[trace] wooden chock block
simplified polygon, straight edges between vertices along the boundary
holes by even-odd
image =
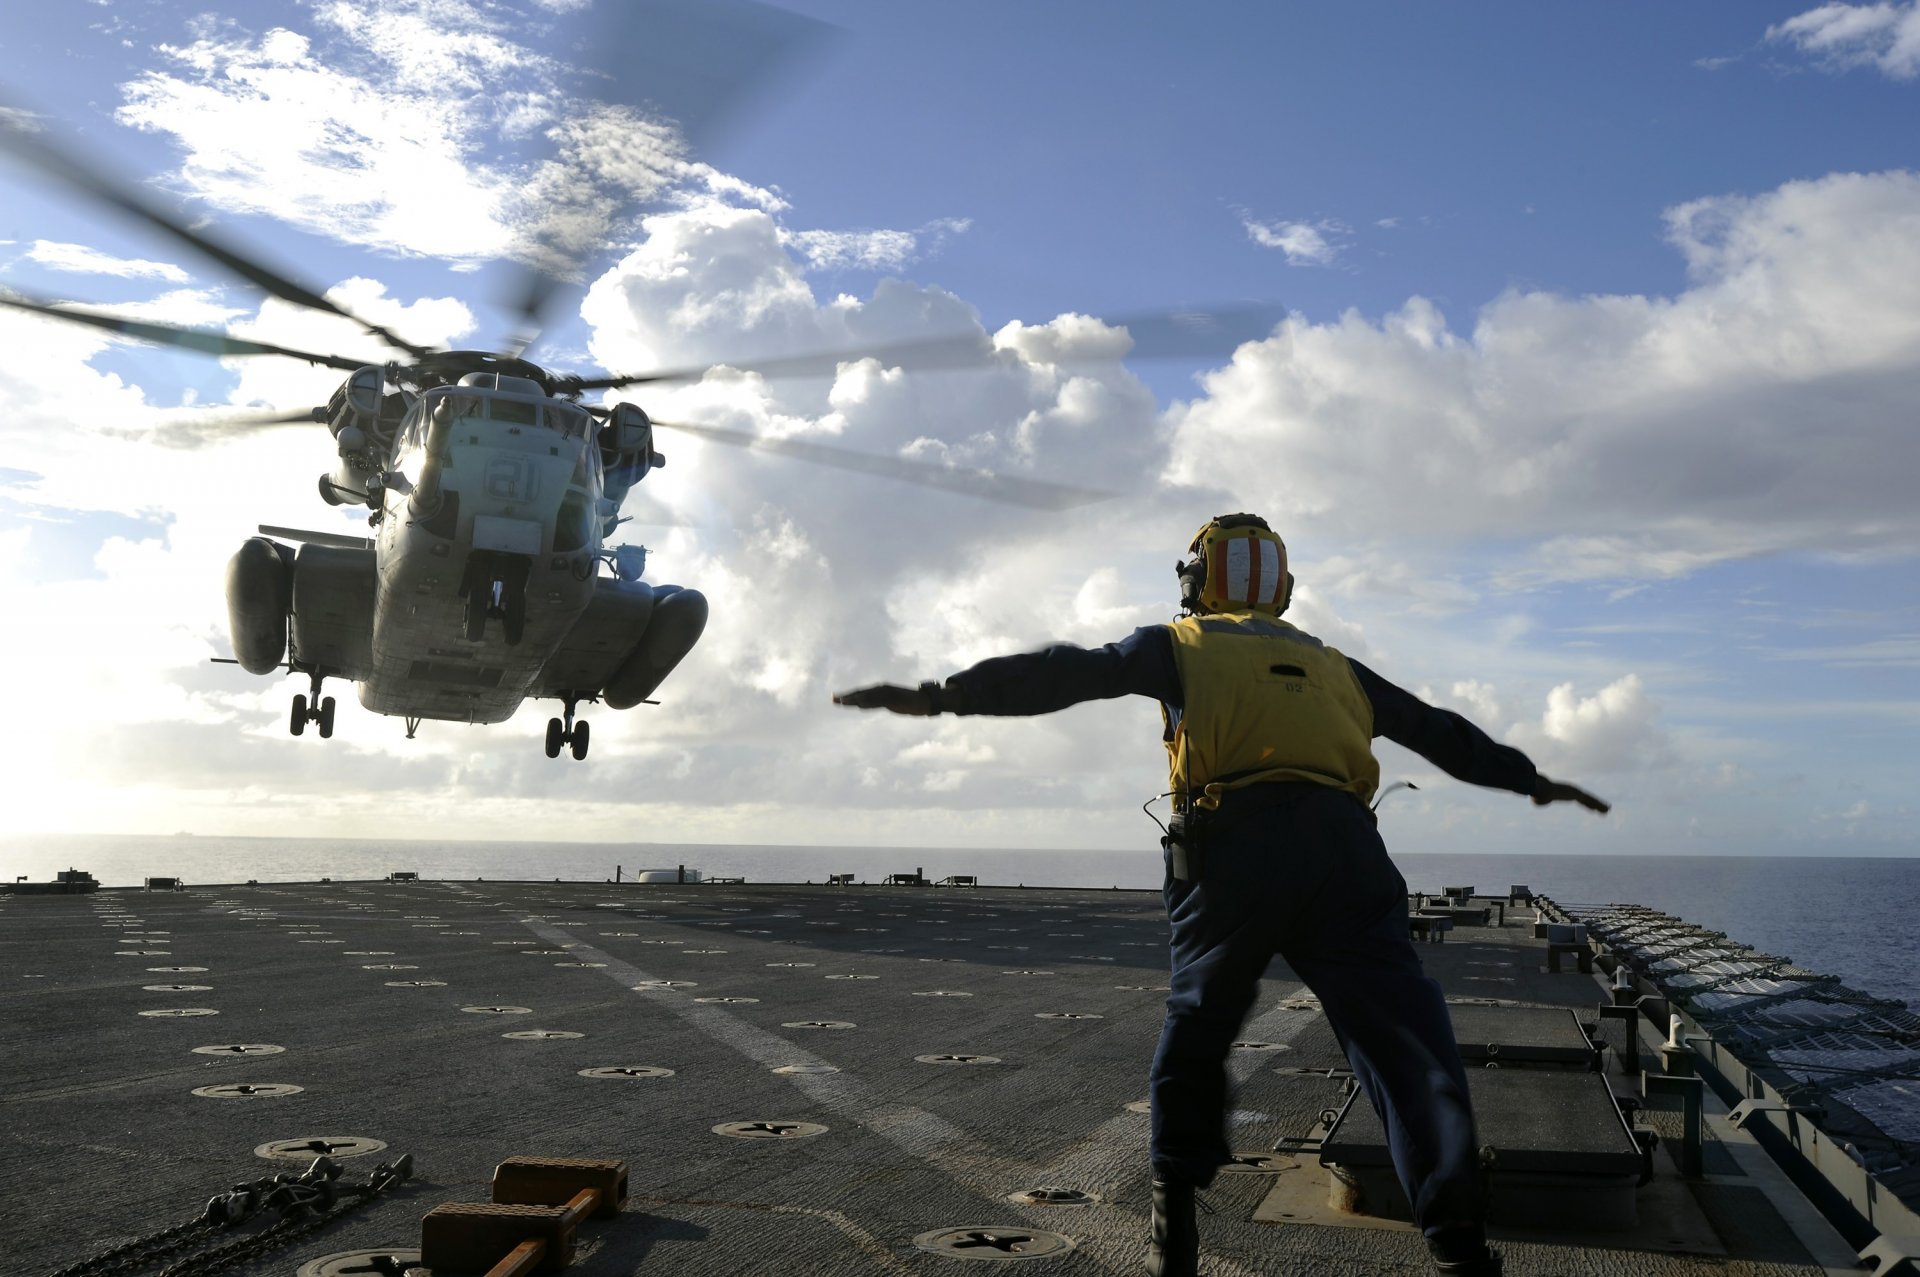
[[[624,1162],[615,1160],[535,1157],[513,1157],[497,1165],[492,1182],[492,1202],[550,1206],[564,1205],[582,1190],[598,1190],[601,1200],[592,1218],[609,1218],[619,1213],[628,1193],[628,1173]]]
[[[485,1274],[524,1240],[537,1239],[546,1242],[546,1250],[536,1271],[541,1273],[558,1272],[574,1259],[575,1227],[563,1209],[553,1206],[492,1203],[450,1203],[437,1206],[422,1219],[421,1263],[437,1274]]]

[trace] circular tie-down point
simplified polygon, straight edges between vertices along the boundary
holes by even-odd
[[[748,1004],[757,1003],[761,1000],[753,997],[737,996],[711,996],[707,997],[698,997],[692,1000],[697,1003],[710,1004]]]
[[[600,1066],[577,1071],[579,1076],[598,1079],[637,1080],[671,1077],[675,1075],[675,1070],[658,1066],[633,1065],[629,1066]]]
[[[344,951],[342,956],[392,956],[396,951]]]
[[[826,1133],[829,1128],[823,1125],[809,1122],[775,1120],[771,1121],[741,1121],[718,1124],[710,1128],[716,1134],[735,1138],[758,1139],[796,1139],[816,1136]]]
[[[1020,970],[1003,970],[1000,974],[1011,976],[1049,976],[1055,973],[1048,970],[1018,969]]]
[[[598,962],[582,961],[565,961],[552,964],[556,967],[569,968],[604,968],[607,964]]]
[[[281,1083],[225,1083],[205,1086],[193,1089],[190,1093],[198,1097],[221,1099],[244,1099],[273,1098],[301,1093],[305,1089],[297,1085]]]
[[[1266,1175],[1277,1174],[1296,1168],[1299,1164],[1295,1158],[1264,1151],[1231,1153],[1229,1161],[1218,1168],[1219,1173],[1261,1174]]]
[[[568,949],[524,949],[519,951],[524,954],[546,956],[564,956],[568,953]]]
[[[809,1021],[783,1022],[782,1027],[802,1029],[850,1029],[857,1026],[853,1022],[808,1020]]]
[[[150,973],[205,973],[209,968],[198,966],[164,966],[147,968]]]
[[[1043,1186],[1020,1191],[1007,1195],[1005,1200],[1018,1205],[1038,1207],[1070,1207],[1091,1205],[1099,1201],[1095,1196],[1080,1190],[1058,1186]]]
[[[1170,991],[1170,986],[1123,985],[1113,987],[1121,991]]]
[[[115,951],[115,956],[171,956],[171,951],[163,949],[142,949],[138,950]]]
[[[1282,1052],[1292,1050],[1289,1044],[1255,1040],[1243,1040],[1231,1043],[1231,1049],[1249,1051]]]
[[[157,984],[153,985],[142,986],[143,991],[172,993],[177,992],[202,991],[211,991],[212,986],[193,984]]]
[[[986,1260],[1021,1260],[1045,1258],[1063,1254],[1075,1248],[1073,1240],[1060,1234],[1014,1226],[964,1226],[926,1232],[914,1237],[914,1245],[921,1250],[951,1258]]]
[[[1127,1112],[1145,1115],[1151,1115],[1151,1099],[1128,1102],[1124,1107]]]
[[[211,1016],[219,1014],[219,1010],[208,1008],[170,1008],[140,1011],[136,1014],[145,1017],[180,1017]]]
[[[417,964],[362,964],[362,969],[373,971],[387,971],[410,970],[418,969]]]
[[[1044,1012],[1035,1014],[1035,1018],[1074,1020],[1097,1020],[1104,1019],[1103,1015],[1095,1013],[1069,1012]]]
[[[772,962],[763,964],[770,968],[809,968],[814,967],[816,963],[808,962],[791,961],[787,962]]]
[[[663,979],[649,979],[641,982],[631,987],[636,991],[647,991],[652,989],[697,987],[698,982]]]
[[[280,1045],[260,1043],[239,1043],[201,1046],[192,1048],[192,1053],[221,1056],[241,1056],[264,1055],[283,1053],[286,1048]]]
[[[567,1040],[584,1038],[584,1033],[572,1031],[534,1029],[536,1030],[511,1031],[501,1034],[503,1038],[514,1040]]]
[[[296,1135],[292,1139],[268,1141],[252,1151],[255,1157],[270,1157],[283,1162],[310,1162],[317,1157],[330,1157],[337,1160],[343,1157],[364,1157],[369,1153],[378,1153],[387,1146],[387,1141],[371,1139],[364,1135]]]
[[[723,955],[728,953],[729,951],[717,949],[682,949],[681,953],[692,955]]]
[[[780,1075],[814,1075],[833,1074],[842,1071],[835,1066],[822,1063],[797,1063],[772,1068],[770,1072]]]
[[[970,998],[976,995],[966,991],[940,990],[930,990],[928,991],[916,991],[911,996],[924,997],[947,997]]]
[[[366,1274],[373,1274],[379,1277],[406,1277],[410,1273],[426,1274],[430,1271],[422,1265],[422,1252],[417,1248],[396,1247],[357,1250],[326,1255],[303,1264],[297,1271],[296,1277],[359,1277]]]
[[[988,1055],[956,1053],[957,1054],[925,1054],[914,1057],[917,1062],[938,1065],[994,1065],[1002,1062],[1000,1058]]]
[[[830,980],[872,980],[880,977],[869,974],[847,973],[827,974],[824,978]]]
[[[506,1015],[532,1013],[532,1009],[518,1006],[492,1005],[477,1005],[460,1007],[461,1012],[472,1013]]]
[[[435,980],[397,980],[384,982],[387,987],[415,988],[420,987],[445,987],[446,982]]]
[[[638,937],[640,933],[620,931],[614,932],[605,932],[597,933],[600,937],[623,938],[633,938]]]

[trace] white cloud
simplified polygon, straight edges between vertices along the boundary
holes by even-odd
[[[1338,256],[1342,246],[1336,241],[1346,228],[1338,222],[1271,221],[1263,222],[1243,213],[1242,222],[1251,240],[1264,247],[1279,249],[1284,255],[1289,265],[1330,265]]]
[[[138,259],[118,258],[83,245],[36,239],[26,255],[26,259],[59,271],[104,275],[122,278],[148,278],[183,284],[189,278],[184,270],[170,263]]]
[[[1397,544],[1416,565],[1467,543],[1504,546],[1503,582],[1677,577],[1714,562],[1788,551],[1904,556],[1920,541],[1920,514],[1907,478],[1920,470],[1920,439],[1911,428],[1911,405],[1920,390],[1920,173],[1892,172],[1793,182],[1765,194],[1693,200],[1668,212],[1670,236],[1689,264],[1690,287],[1672,297],[1507,292],[1483,308],[1467,331],[1455,332],[1433,304],[1417,296],[1376,322],[1352,312],[1325,323],[1293,318],[1271,339],[1242,346],[1228,367],[1203,376],[1204,395],[1171,411],[1174,481],[1228,489],[1242,508],[1288,511],[1289,533],[1336,545]]]
[[[890,230],[837,231],[831,230],[782,231],[782,240],[796,246],[812,270],[855,268],[891,272],[937,252],[950,237],[963,233],[971,226],[970,218],[942,218],[910,231]]]
[[[1647,697],[1638,675],[1628,674],[1587,697],[1580,697],[1571,683],[1556,685],[1548,695],[1545,709],[1538,723],[1517,723],[1507,734],[1510,741],[1527,752],[1543,770],[1576,777],[1588,774],[1644,770],[1669,761],[1672,746],[1658,724],[1659,708]]]
[[[1920,75],[1920,0],[1908,0],[1904,3],[1849,4],[1836,2],[1824,4],[1769,27],[1764,35],[1768,41],[1789,44],[1816,58],[1825,68],[1836,71],[1869,66],[1894,79],[1907,80]]]

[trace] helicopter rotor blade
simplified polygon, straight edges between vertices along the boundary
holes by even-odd
[[[686,433],[726,445],[773,453],[829,467],[886,478],[1028,508],[1058,512],[1114,498],[1115,493],[977,470],[856,451],[799,439],[762,436],[746,431],[708,425],[654,421],[654,427]]]
[[[0,291],[0,305],[92,327],[119,335],[220,357],[260,355],[283,356],[350,372],[366,365],[368,361],[315,353],[239,337],[222,332],[127,318],[101,313],[74,309]]]
[[[754,0],[626,0],[598,6],[601,20],[566,51],[575,79],[607,114],[591,109],[547,133],[568,155],[566,183],[543,195],[541,212],[514,255],[517,260],[498,296],[513,316],[513,331],[502,349],[516,358],[533,345],[557,302],[583,284],[587,263],[619,235],[619,219],[648,204],[691,160],[701,157],[751,114],[750,110],[823,48],[837,29],[829,24]],[[606,136],[606,125],[620,119],[626,113],[618,142]],[[646,155],[648,134],[656,154]],[[635,113],[649,123],[636,128]]]
[[[275,296],[296,305],[336,315],[355,324],[369,334],[419,360],[432,350],[406,341],[388,329],[357,317],[340,305],[265,266],[253,258],[193,228],[132,187],[106,175],[103,169],[81,158],[72,138],[61,138],[57,147],[42,137],[40,130],[28,124],[29,113],[16,108],[0,110],[0,148],[39,172],[160,231]]]
[[[636,385],[699,381],[718,365],[768,377],[832,375],[840,364],[869,358],[910,371],[958,369],[988,365],[997,353],[988,335],[976,332],[832,351],[614,376],[567,379],[569,385],[581,390],[614,389]],[[1108,328],[1126,328],[1134,344],[1123,358],[1225,358],[1245,342],[1265,339],[1286,313],[1270,304],[1170,309],[1105,319]],[[1104,358],[1091,355],[1063,360],[1065,367],[1104,362]]]

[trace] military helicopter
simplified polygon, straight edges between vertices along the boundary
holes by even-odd
[[[563,708],[545,727],[545,753],[586,758],[591,730],[577,712],[583,702],[623,709],[646,703],[702,636],[709,606],[698,590],[644,581],[645,547],[609,544],[627,495],[666,461],[653,442],[659,428],[997,501],[1058,511],[1112,495],[1083,488],[693,424],[657,422],[635,403],[582,403],[587,392],[702,379],[708,366],[609,376],[555,374],[523,358],[555,281],[536,272],[521,318],[534,329],[503,352],[431,349],[410,343],[186,221],[81,157],[70,141],[52,145],[18,113],[0,112],[0,149],[55,180],[160,232],[278,298],[350,320],[397,354],[383,361],[295,349],[220,332],[126,318],[0,291],[0,306],[213,356],[291,357],[348,374],[326,403],[306,412],[250,419],[253,425],[317,422],[330,432],[335,458],[317,486],[325,503],[364,505],[369,536],[262,525],[228,564],[226,588],[234,665],[259,676],[285,670],[309,679],[289,707],[289,733],[332,736],[336,701],[323,690],[328,678],[355,682],[364,708],[404,719],[409,739],[424,720],[485,724],[506,721],[525,699],[557,699]],[[1108,322],[1129,327],[1136,356],[1222,354],[1270,330],[1276,311],[1261,307],[1169,311]],[[990,340],[979,330],[955,336],[726,364],[766,376],[831,374],[844,362],[867,357],[908,369],[984,366],[996,356]]]

